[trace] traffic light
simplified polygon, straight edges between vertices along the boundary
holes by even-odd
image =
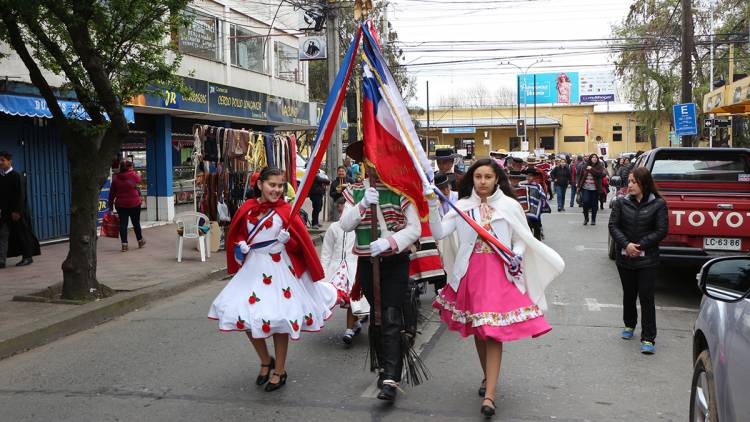
[[[523,119],[519,119],[516,121],[516,125],[517,137],[526,137],[526,131],[525,120]]]

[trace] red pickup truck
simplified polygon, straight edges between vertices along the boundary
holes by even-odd
[[[740,148],[657,148],[642,154],[637,160],[634,166],[648,168],[668,206],[669,218],[668,236],[660,244],[660,258],[663,263],[691,263],[700,264],[715,257],[750,253],[750,149]],[[615,259],[614,242],[609,238],[609,257]]]

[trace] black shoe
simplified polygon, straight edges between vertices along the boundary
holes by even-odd
[[[268,374],[267,372],[266,375],[258,375],[257,379],[256,380],[256,385],[263,385],[267,382],[269,381],[271,370],[269,369],[275,367],[275,360],[272,356],[270,364],[261,364],[261,368],[269,368]]]
[[[377,397],[378,399],[388,401],[394,401],[396,397],[397,393],[397,388],[395,384],[389,383],[384,382],[382,387]]]
[[[484,417],[488,419],[495,415],[496,408],[495,407],[495,403],[493,399],[489,398],[485,398],[483,402],[483,404],[481,408],[481,412],[484,416]],[[489,406],[484,404],[485,401],[489,401],[493,405]]]
[[[0,269],[7,267],[5,266],[7,265],[3,262],[4,263],[0,263]]]
[[[478,390],[478,395],[482,397],[484,397],[486,393],[486,379],[483,379],[481,384]]]
[[[562,208],[558,208],[557,210],[558,212],[562,212],[564,210]]]
[[[591,225],[594,226],[596,225],[596,221],[594,220],[592,220]]]
[[[588,225],[589,221],[588,219],[585,219],[583,223],[584,226]]]
[[[286,371],[281,375],[279,377],[279,381],[278,383],[274,383],[268,382],[265,387],[264,389],[267,393],[268,392],[274,391],[279,389],[285,385],[287,378],[287,373]]]
[[[30,258],[24,258],[19,262],[16,265],[17,267],[31,265],[29,264],[33,263],[33,259],[29,257]]]

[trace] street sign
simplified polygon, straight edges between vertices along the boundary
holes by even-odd
[[[442,133],[445,134],[472,134],[476,133],[476,128],[474,127],[450,127],[446,128],[442,128]]]
[[[727,127],[731,126],[731,121],[727,119],[721,120],[723,119],[716,119],[716,127]]]
[[[704,121],[704,127],[707,128],[711,128],[715,126],[716,122],[716,120],[711,118],[705,118]]]
[[[674,131],[670,131],[669,135],[670,145],[677,146],[679,146],[681,143],[681,139]]]
[[[299,38],[299,60],[303,61],[316,60],[321,60],[326,59],[327,55],[326,40],[325,36],[309,36]]]
[[[673,107],[673,126],[674,124],[676,134],[680,136],[693,135],[697,135],[697,122],[696,105],[693,103],[687,103],[683,104],[675,104]]]

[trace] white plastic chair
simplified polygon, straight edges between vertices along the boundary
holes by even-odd
[[[198,239],[198,245],[201,257],[201,261],[205,263],[206,257],[210,258],[210,230],[204,234],[200,227],[201,219],[204,225],[210,225],[209,218],[204,214],[196,212],[184,212],[174,217],[174,222],[177,226],[177,261],[181,263],[182,259],[183,243],[185,239]]]

